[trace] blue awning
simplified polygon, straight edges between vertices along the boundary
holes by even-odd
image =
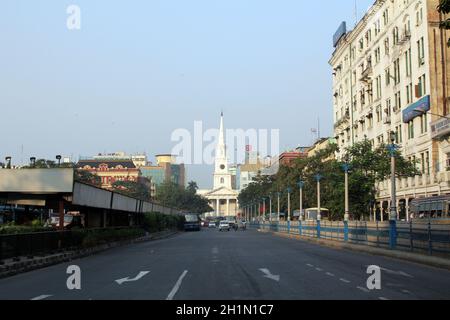
[[[429,111],[431,106],[430,101],[430,95],[427,95],[411,105],[403,111],[403,122],[406,123],[410,122],[410,121],[419,116]]]

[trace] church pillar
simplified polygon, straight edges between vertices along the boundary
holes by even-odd
[[[216,199],[216,217],[219,217],[220,215],[220,200],[218,199]]]
[[[230,210],[229,204],[230,206],[230,199],[228,198],[227,198],[226,202],[227,200],[226,206],[227,204],[226,208],[227,216],[230,216],[230,212],[229,208]]]

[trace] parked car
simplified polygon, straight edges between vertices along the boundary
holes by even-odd
[[[219,226],[219,230],[220,232],[225,231],[230,231],[231,227],[230,229],[230,223],[227,221],[224,220],[220,222]]]

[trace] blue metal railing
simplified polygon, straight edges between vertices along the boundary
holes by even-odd
[[[250,223],[250,228],[282,233],[293,234],[308,237],[319,238],[338,241],[342,241],[351,243],[414,252],[418,252],[425,253],[429,255],[439,255],[450,256],[450,221],[429,221],[415,220],[408,222],[397,222],[393,224],[389,222],[378,222],[356,221],[342,222],[318,221],[266,222],[255,221]]]

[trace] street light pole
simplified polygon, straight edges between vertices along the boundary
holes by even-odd
[[[346,158],[345,162],[342,166],[345,173],[345,206],[344,221],[348,221],[350,216],[349,213],[349,191],[348,178],[348,174],[350,169],[350,165],[348,162],[348,158]]]
[[[298,183],[299,189],[299,198],[300,204],[299,202],[300,208],[300,215],[299,219],[302,220],[303,220],[304,215],[303,212],[303,195],[304,181],[300,180]]]
[[[315,177],[315,178],[317,182],[317,208],[317,220],[320,221],[321,219],[321,200],[320,195],[321,197],[320,190],[320,182],[323,177],[319,174],[318,173]]]
[[[278,205],[277,209],[278,215],[278,222],[280,222],[280,198],[281,194],[279,191],[277,194],[277,198],[278,204],[276,205]]]
[[[395,158],[397,146],[395,143],[396,139],[395,133],[391,132],[390,136],[391,140],[391,144],[388,148],[390,153],[391,159],[391,202],[389,220],[390,227],[389,231],[390,239],[390,248],[393,249],[396,247],[397,238],[396,229],[397,212],[396,203],[397,202],[396,195],[396,173],[395,175],[396,167]]]
[[[272,195],[269,195],[269,204],[270,202],[269,209],[269,222],[272,223]]]
[[[291,221],[291,210],[290,197],[292,190],[289,186],[287,189],[288,197],[288,207],[287,211],[288,209],[287,216],[287,221]]]

